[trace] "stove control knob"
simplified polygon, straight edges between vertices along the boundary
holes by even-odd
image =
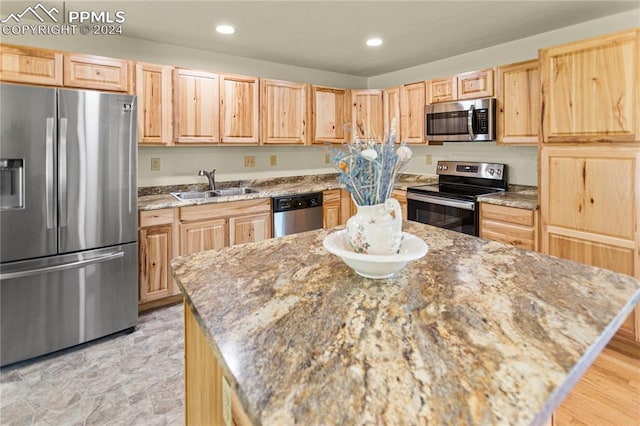
[[[444,165],[442,167],[443,170],[447,170],[448,168],[448,166]]]
[[[499,169],[496,170],[497,175],[501,175],[502,171]]]
[[[494,169],[489,169],[488,171],[491,176],[493,176],[495,172]]]

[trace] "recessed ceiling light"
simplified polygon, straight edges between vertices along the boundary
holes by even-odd
[[[383,44],[383,41],[379,38],[371,38],[366,41],[367,46],[374,47],[375,47],[379,46]]]
[[[216,27],[216,31],[221,34],[229,35],[235,33],[235,29],[233,26],[229,25],[219,25]]]

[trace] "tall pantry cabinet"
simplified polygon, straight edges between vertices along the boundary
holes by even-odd
[[[545,253],[601,267],[640,278],[640,86],[640,30],[633,30],[540,50],[542,101],[542,141],[540,145],[541,249]],[[624,323],[616,337],[640,344],[640,313],[637,309]]]

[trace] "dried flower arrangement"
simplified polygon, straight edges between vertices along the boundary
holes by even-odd
[[[366,140],[361,138],[354,132],[354,142],[345,145],[343,149],[334,149],[333,160],[339,174],[338,181],[344,184],[346,190],[350,192],[356,204],[362,206],[383,203],[390,197],[399,172],[405,167],[412,155],[411,149],[403,142],[396,149],[396,121],[394,117],[389,133],[381,144],[373,140]]]

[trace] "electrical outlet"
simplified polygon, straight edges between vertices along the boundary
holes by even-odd
[[[230,387],[225,377],[223,375],[222,380],[222,409],[223,419],[225,426],[232,426],[231,398],[231,392]]]
[[[270,166],[277,166],[277,155],[271,155],[270,158]]]
[[[255,156],[245,156],[244,159],[244,166],[247,167],[255,167]]]
[[[152,158],[151,161],[151,171],[160,171],[161,165],[160,158]]]
[[[432,165],[432,155],[430,154],[426,154],[425,157],[425,164],[428,165]]]
[[[324,162],[325,164],[329,164],[331,161],[331,157],[329,153],[325,153],[324,156]]]

